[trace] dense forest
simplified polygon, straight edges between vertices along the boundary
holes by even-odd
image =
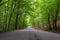
[[[60,28],[60,0],[0,0],[0,31],[8,31],[20,29],[23,29],[29,26],[31,26],[35,28],[38,28],[42,29],[46,28],[44,29],[55,30],[59,30]]]

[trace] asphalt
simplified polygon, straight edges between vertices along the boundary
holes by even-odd
[[[43,31],[32,28],[28,28],[21,30],[17,30],[10,32],[8,32],[0,34],[0,40],[60,40],[60,34],[59,34],[48,32]]]

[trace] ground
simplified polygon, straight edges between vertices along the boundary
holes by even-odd
[[[60,40],[60,34],[53,33],[47,32],[40,30],[39,30],[32,28],[25,28],[27,29],[13,31],[12,32],[8,32],[0,34],[0,40]]]

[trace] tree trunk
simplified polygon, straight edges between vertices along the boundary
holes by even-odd
[[[57,6],[55,18],[55,24],[54,22],[55,26],[54,29],[57,30],[57,23],[59,11],[59,4],[58,2]]]
[[[17,12],[16,17],[15,28],[16,29],[17,29],[18,23],[18,16],[19,14]]]
[[[15,9],[16,8],[11,8],[11,12],[8,23],[8,29],[9,31],[10,22],[12,17],[12,13],[13,13]],[[15,3],[14,7],[17,5]]]
[[[50,30],[52,30],[50,20],[50,14],[48,12],[48,25]]]

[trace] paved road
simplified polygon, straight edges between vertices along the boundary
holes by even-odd
[[[60,40],[60,34],[57,34],[48,32],[42,31],[32,28],[27,28],[23,30],[17,30],[13,32],[11,32],[0,34],[0,40]]]

